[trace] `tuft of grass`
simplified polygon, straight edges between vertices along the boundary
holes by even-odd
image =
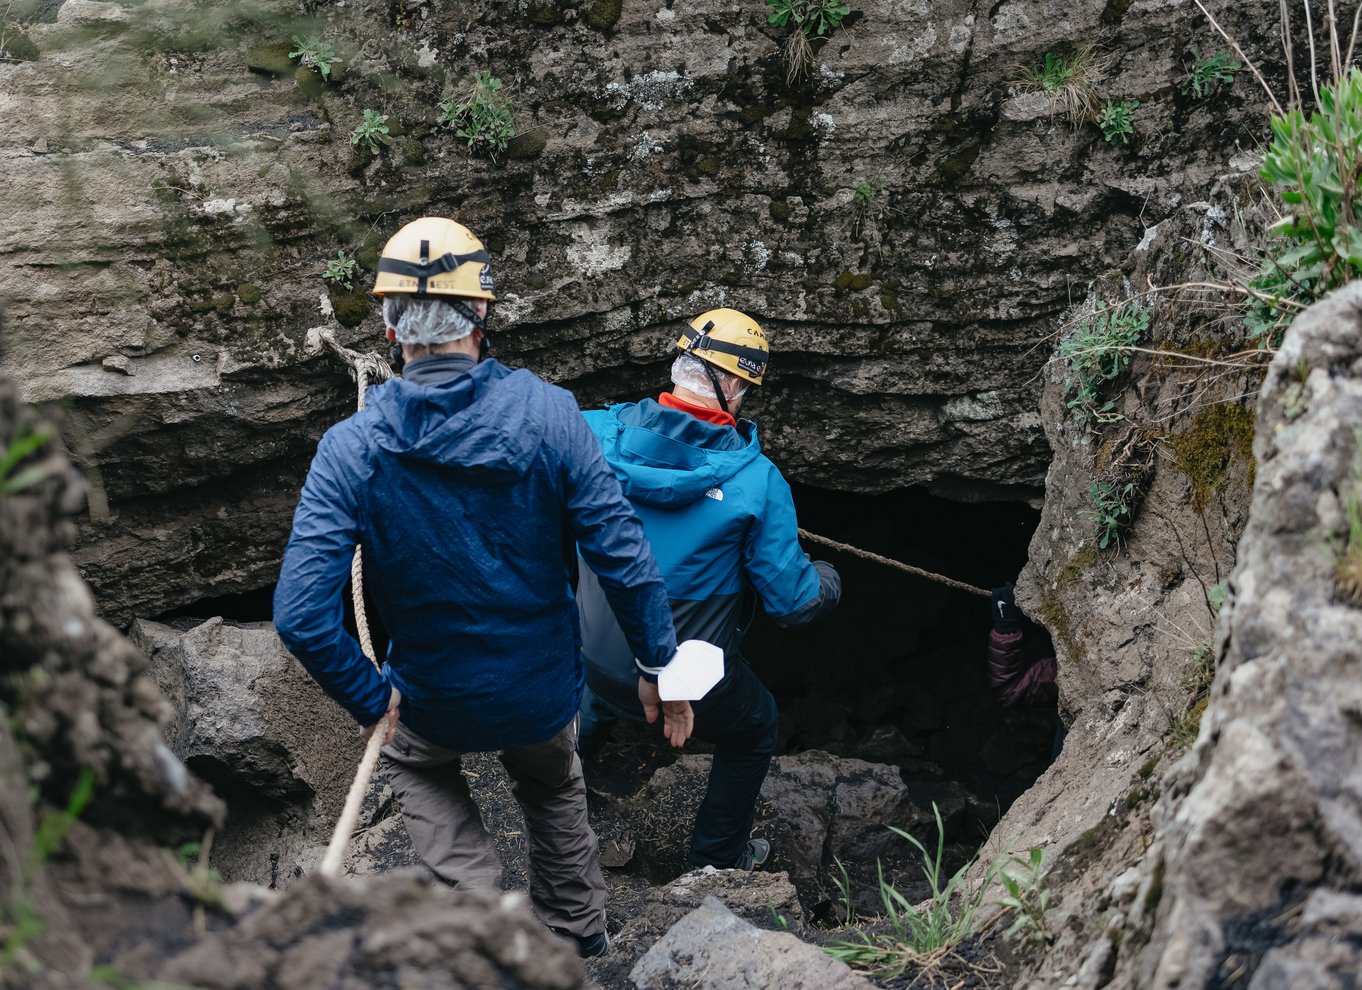
[[[1236,75],[1243,67],[1241,63],[1233,59],[1227,51],[1220,50],[1196,56],[1183,62],[1188,74],[1183,87],[1183,93],[1189,92],[1198,99],[1204,99],[1222,85],[1227,87],[1233,83]]]
[[[439,103],[440,115],[438,122],[454,131],[456,136],[466,141],[471,152],[485,153],[494,158],[506,149],[515,132],[509,99],[502,94],[503,84],[487,70],[476,75],[470,88],[461,100],[449,94]]]
[[[923,857],[923,872],[932,892],[930,899],[921,907],[913,905],[885,878],[882,864],[877,864],[879,891],[892,935],[876,935],[854,928],[854,938],[838,940],[823,946],[823,952],[852,966],[871,971],[882,978],[891,979],[901,974],[915,958],[960,944],[975,932],[975,922],[987,889],[996,871],[992,866],[974,891],[965,888],[963,881],[974,860],[970,860],[948,878],[943,877],[944,828],[938,807],[933,803],[937,835],[936,850],[931,854],[917,838],[897,827],[889,826],[892,831],[912,844]],[[849,892],[838,886],[847,902],[850,911]]]
[[[1075,128],[1097,118],[1097,101],[1094,85],[1106,64],[1106,59],[1097,55],[1095,47],[1085,46],[1061,56],[1047,51],[1041,64],[1023,69],[1023,76],[1017,85],[1027,89],[1044,91],[1051,99],[1052,115],[1064,115]]]
[[[1140,104],[1137,100],[1117,101],[1107,100],[1103,104],[1097,116],[1097,123],[1106,141],[1112,144],[1124,144],[1129,142],[1134,133],[1133,114]]]

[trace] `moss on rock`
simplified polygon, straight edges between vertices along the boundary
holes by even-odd
[[[854,273],[844,270],[838,274],[834,282],[834,287],[838,292],[855,291],[862,291],[870,286],[872,282],[872,276],[868,273]]]
[[[505,153],[506,159],[519,160],[533,160],[541,154],[547,143],[547,130],[538,127],[516,135],[508,144]]]
[[[263,44],[246,52],[245,63],[249,71],[278,78],[294,74],[298,68],[297,63],[290,59],[289,53],[294,48],[289,42]]]
[[[325,89],[326,83],[322,76],[317,72],[305,66],[299,66],[294,72],[293,78],[296,85],[309,99],[315,99],[322,95]]]
[[[785,199],[772,199],[769,204],[769,213],[772,219],[781,223],[787,222],[791,213],[791,209],[788,203]]]
[[[1251,409],[1238,405],[1222,403],[1209,406],[1196,414],[1185,431],[1166,437],[1173,450],[1175,466],[1187,476],[1191,484],[1191,504],[1199,512],[1205,508],[1213,494],[1222,489],[1228,480],[1231,465],[1237,460],[1247,464],[1248,478],[1252,483],[1254,466],[1252,450],[1254,434],[1255,416]]]
[[[606,32],[613,28],[620,18],[622,13],[622,0],[595,0],[587,11],[585,18],[588,25],[594,29],[602,32]]]
[[[327,290],[335,317],[340,324],[348,328],[358,326],[369,314],[369,299],[364,291],[346,291],[337,287],[332,287]]]
[[[257,285],[249,283],[244,283],[236,286],[236,294],[238,299],[243,303],[247,305],[253,305],[259,302],[262,297],[262,291]]]

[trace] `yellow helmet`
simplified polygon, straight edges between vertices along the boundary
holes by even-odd
[[[464,226],[447,218],[423,217],[407,224],[388,240],[380,258],[373,293],[380,297],[390,294],[407,294],[436,297],[449,296],[494,301],[489,254],[481,241]]]
[[[678,348],[755,385],[761,385],[769,357],[769,347],[763,330],[755,320],[741,312],[726,307],[708,311],[695,318],[683,331],[677,343]]]

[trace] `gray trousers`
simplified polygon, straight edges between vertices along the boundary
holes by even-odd
[[[528,841],[528,870],[531,904],[548,926],[575,936],[589,936],[603,931],[606,893],[597,840],[588,823],[586,792],[576,745],[576,718],[559,733],[546,741],[501,752],[500,759],[513,782],[512,792],[524,814]],[[501,889],[502,866],[461,769],[461,754],[441,747],[414,734],[399,722],[394,741],[382,748],[382,762],[417,853],[441,879],[461,889]]]

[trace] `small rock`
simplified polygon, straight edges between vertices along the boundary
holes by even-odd
[[[640,990],[658,990],[680,986],[703,987],[707,990],[749,990],[754,987],[779,987],[783,990],[870,990],[873,985],[815,947],[787,933],[762,931],[738,918],[713,897],[706,897],[702,905],[673,926],[630,971],[630,978]]]

